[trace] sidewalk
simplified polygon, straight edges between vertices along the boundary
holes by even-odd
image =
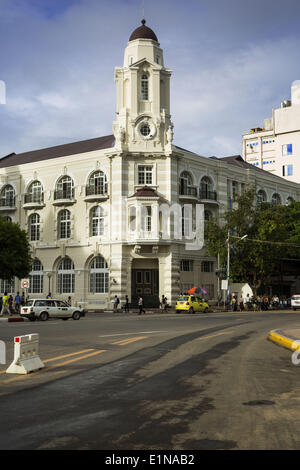
[[[10,316],[6,315],[0,316],[0,322],[23,322],[29,320],[19,316],[18,314],[13,314]]]
[[[294,329],[274,330],[270,331],[268,338],[270,340],[279,345],[294,351],[297,349],[300,349],[300,328],[292,328]],[[299,344],[295,344],[296,340]]]

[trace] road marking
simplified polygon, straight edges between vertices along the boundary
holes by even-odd
[[[56,364],[41,370],[38,372],[45,372],[73,363],[90,357],[106,352],[106,350],[91,350],[95,352],[87,354],[86,355],[71,359],[62,363]],[[17,377],[14,377],[10,379],[3,381],[2,383],[6,384],[10,383],[30,377],[34,377],[33,376],[32,374],[24,374],[26,375],[21,375]]]
[[[43,362],[45,363],[52,362],[56,360],[64,359],[64,358],[72,356],[77,355],[88,352],[93,351],[95,350],[93,349],[85,349],[87,350],[83,350],[76,352],[63,355],[48,359],[44,360]]]
[[[219,336],[222,335],[230,334],[234,332],[235,331],[227,331],[229,332],[225,332],[217,333],[212,335],[204,336],[200,338],[199,339],[199,340],[206,339]]]
[[[136,334],[138,333],[136,332],[129,332],[127,333],[117,334],[103,335],[97,336],[101,338],[110,337],[125,336],[129,335]],[[160,330],[156,331],[144,331],[138,332],[140,334],[150,334],[164,332],[168,332],[165,330]]]
[[[140,336],[142,337],[137,337],[128,339],[115,342],[111,343],[112,344],[117,344],[122,346],[125,345],[141,340],[147,338],[146,336]]]

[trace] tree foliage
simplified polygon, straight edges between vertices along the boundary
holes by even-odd
[[[22,278],[27,277],[31,269],[32,260],[30,252],[30,246],[26,232],[19,227],[19,225],[5,220],[6,219],[0,217],[0,279],[10,280],[14,277]]]
[[[252,188],[236,199],[232,210],[227,210],[223,216],[222,220],[212,219],[207,223],[206,232],[207,247],[210,253],[216,257],[219,253],[221,264],[227,266],[228,234],[230,243],[230,281],[235,282],[247,282],[255,292],[262,283],[267,283],[271,276],[277,272],[282,258],[300,258],[300,248],[291,244],[300,244],[300,202],[293,202],[286,206],[269,203],[256,204],[256,188]],[[248,235],[244,240],[240,240],[244,235]]]

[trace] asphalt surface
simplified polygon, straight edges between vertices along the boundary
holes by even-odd
[[[7,366],[14,355],[12,340],[15,335],[39,332],[40,336],[40,356],[46,368],[23,377],[5,373],[6,366],[1,365],[0,382],[0,448],[10,450],[20,449],[153,450],[222,450],[253,450],[298,449],[300,422],[299,398],[300,380],[299,369],[291,362],[291,352],[267,340],[271,329],[293,329],[300,325],[299,313],[267,313],[241,313],[186,315],[159,314],[155,315],[112,315],[106,314],[90,316],[76,322],[55,320],[31,323],[2,323],[0,339],[7,343]]]

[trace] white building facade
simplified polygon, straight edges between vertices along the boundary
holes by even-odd
[[[273,109],[271,118],[264,119],[264,128],[254,128],[249,132],[243,135],[243,156],[244,160],[255,166],[264,170],[292,181],[300,183],[300,82],[294,82],[291,88],[291,99],[283,101],[279,109]]]
[[[165,67],[163,53],[155,33],[143,23],[133,32],[125,50],[123,66],[115,68],[115,78],[117,93],[117,117],[113,125],[113,135],[17,154],[12,153],[0,160],[0,214],[27,230],[32,249],[33,264],[30,279],[29,296],[34,297],[46,296],[50,291],[53,297],[65,299],[70,295],[74,304],[81,304],[90,309],[109,309],[116,294],[123,302],[126,294],[134,305],[141,294],[147,306],[157,306],[163,294],[173,304],[180,293],[195,285],[204,287],[208,293],[205,298],[215,302],[220,293],[216,273],[216,260],[209,255],[201,238],[205,221],[211,216],[221,215],[230,205],[232,198],[249,187],[256,186],[259,198],[263,193],[264,199],[285,203],[290,199],[300,200],[299,185],[256,168],[238,156],[220,159],[203,157],[174,145],[170,106],[170,86],[171,70]],[[0,292],[21,292],[20,282],[17,278],[10,283],[0,281]]]

